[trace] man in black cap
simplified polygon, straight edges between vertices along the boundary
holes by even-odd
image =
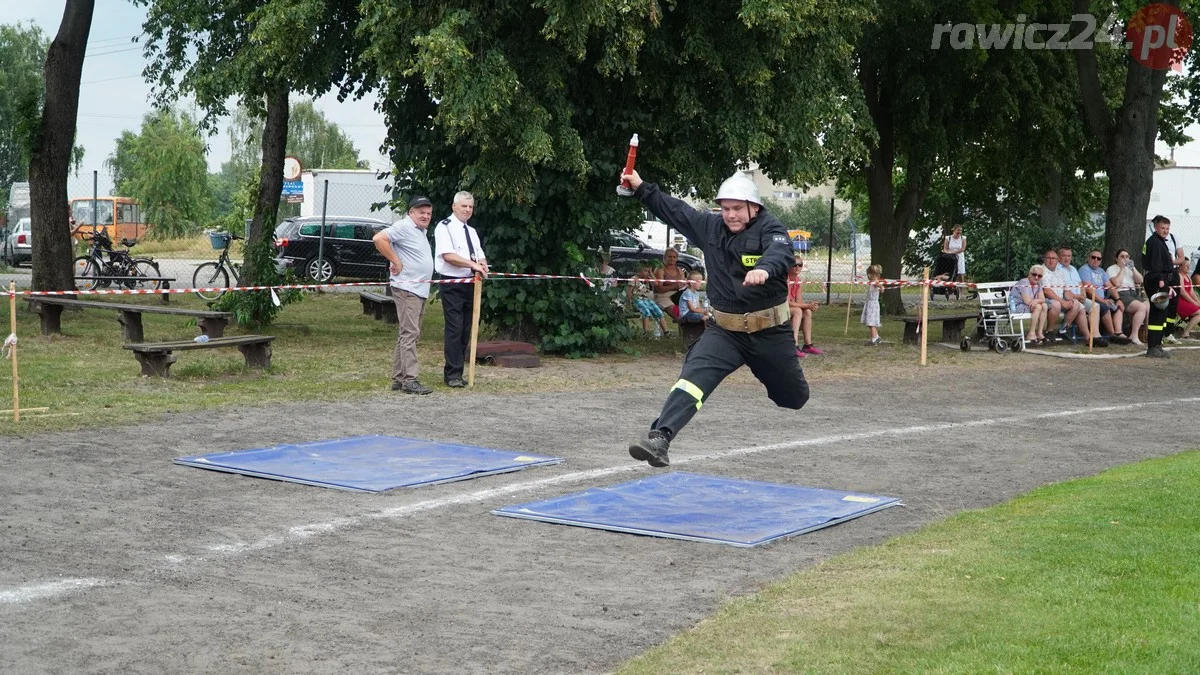
[[[1176,289],[1180,283],[1176,266],[1183,250],[1176,245],[1173,252],[1174,237],[1170,233],[1170,219],[1157,214],[1152,221],[1154,232],[1146,241],[1142,249],[1144,267],[1143,284],[1150,301],[1149,317],[1147,321],[1147,358],[1169,358],[1161,345],[1164,339],[1164,331],[1174,332],[1179,295]]]
[[[426,301],[429,295],[433,266],[432,252],[426,231],[432,219],[432,203],[425,196],[411,198],[407,215],[373,236],[374,247],[390,262],[390,284],[398,320],[398,337],[394,351],[391,390],[418,395],[430,394],[433,390],[421,384],[417,378],[418,371],[417,342],[419,338]]]

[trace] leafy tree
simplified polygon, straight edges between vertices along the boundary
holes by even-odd
[[[1100,147],[1110,186],[1106,211],[1105,259],[1110,259],[1120,247],[1139,253],[1145,239],[1147,211],[1152,190],[1156,140],[1161,135],[1174,146],[1186,141],[1182,129],[1200,107],[1200,62],[1193,47],[1184,59],[1178,52],[1176,63],[1186,67],[1186,73],[1176,77],[1170,89],[1166,89],[1169,71],[1166,67],[1152,68],[1142,64],[1127,51],[1097,50],[1078,50],[1074,52],[1081,102],[1086,121]],[[1124,0],[1072,0],[1073,13],[1080,14],[1095,8],[1101,17],[1114,13],[1126,22],[1149,3]],[[1117,72],[1123,76],[1120,89],[1105,86],[1105,56],[1118,55]],[[1168,0],[1159,4],[1183,9],[1193,27],[1200,18],[1200,7],[1197,3]]]
[[[153,224],[147,235],[157,239],[182,237],[199,231],[211,218],[212,200],[208,181],[204,142],[193,119],[187,113],[161,109],[144,117],[140,133],[125,132],[117,139],[116,148],[106,162],[112,174],[115,188],[119,194],[137,199],[142,205],[148,222]]]
[[[381,106],[389,122],[389,144],[401,192],[426,194],[440,205],[448,205],[455,191],[466,188],[476,194],[476,220],[493,264],[504,271],[574,274],[586,269],[609,229],[631,228],[641,220],[640,204],[612,196],[630,134],[640,133],[639,167],[643,176],[669,189],[711,198],[716,186],[738,166],[754,161],[768,174],[800,185],[822,177],[828,154],[859,143],[841,127],[849,114],[842,86],[850,82],[849,47],[865,11],[857,3],[834,5],[767,0],[739,3],[710,0],[664,5],[648,0],[614,3],[535,2],[465,2],[397,6],[388,0],[364,0],[361,33],[370,40],[366,55],[385,83]],[[538,340],[546,351],[582,355],[613,348],[628,328],[611,304],[582,284],[489,284],[484,317],[501,331]]]
[[[289,114],[288,135],[284,154],[296,156],[307,169],[369,169],[369,162],[361,159],[351,140],[338,125],[328,120],[322,112],[315,107],[312,100],[302,100],[292,104]],[[260,150],[264,123],[243,107],[239,107],[233,113],[229,127],[232,151],[230,160],[222,165],[221,174],[224,178],[215,185],[223,191],[217,198],[225,200],[245,177],[257,172],[261,161]],[[281,217],[299,214],[298,205],[282,205]]]
[[[265,122],[261,139],[262,161],[256,202],[246,248],[241,283],[245,285],[270,284],[278,279],[270,260],[269,239],[278,210],[282,185],[282,172],[289,121],[289,95],[294,91],[310,96],[320,96],[335,88],[341,97],[362,93],[373,84],[373,72],[360,66],[361,43],[358,37],[359,3],[355,0],[134,0],[148,8],[144,30],[146,34],[147,77],[166,101],[181,93],[192,95],[206,115],[201,121],[207,126],[228,112],[227,103],[232,99]],[[274,314],[265,311],[238,315],[253,316],[253,323],[265,323]],[[275,305],[250,299],[267,310]]]
[[[59,31],[48,49],[43,73],[44,91],[39,122],[30,148],[30,178],[33,260],[32,286],[34,290],[60,290],[73,289],[72,247],[67,214],[67,177],[73,157],[78,160],[79,154],[75,149],[74,142],[82,68],[94,7],[94,0],[66,0]]]
[[[27,181],[30,152],[35,129],[32,122],[39,118],[43,86],[42,72],[49,43],[38,26],[0,25],[0,210],[7,206],[8,188],[12,183]]]

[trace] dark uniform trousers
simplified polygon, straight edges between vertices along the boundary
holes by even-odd
[[[474,283],[442,284],[440,291],[445,324],[444,333],[444,380],[448,381],[455,378],[462,378],[469,345],[474,296]]]
[[[1170,298],[1166,309],[1159,309],[1151,302],[1147,321],[1147,349],[1162,345],[1165,329],[1169,335],[1173,332],[1177,319],[1177,309],[1179,300],[1178,289]],[[1169,274],[1149,273],[1144,275],[1143,285],[1149,297],[1160,291],[1169,291],[1173,288],[1179,289],[1180,279],[1177,271]],[[1158,285],[1159,280],[1165,281],[1165,285],[1160,289]]]
[[[661,431],[670,439],[677,435],[702,406],[705,400],[724,378],[743,365],[748,365],[756,378],[766,386],[769,398],[779,407],[800,409],[809,399],[809,388],[796,355],[790,326],[778,326],[751,333],[728,331],[709,321],[702,336],[687,352],[680,377],[668,395],[659,417],[650,427]]]

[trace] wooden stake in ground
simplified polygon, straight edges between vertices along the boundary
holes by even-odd
[[[477,273],[474,277],[474,293],[473,310],[469,352],[468,375],[467,382],[468,386],[473,386],[477,346],[477,340],[481,308],[482,286],[482,279],[481,275]]]
[[[922,286],[922,293],[920,331],[921,335],[920,342],[920,365],[925,367],[927,354],[928,312],[928,305],[930,290],[929,282],[930,274],[930,267],[925,267],[923,276],[924,282]]]
[[[9,291],[10,300],[9,304],[10,314],[10,336],[11,342],[7,344],[11,350],[13,400],[12,409],[14,422],[19,422],[20,418],[19,391],[19,380],[17,346],[15,339],[17,326],[16,309],[15,282],[10,280]]]
[[[1088,349],[1090,354],[1092,350],[1094,341],[1099,331],[1099,321],[1100,309],[1098,301],[1093,301],[1089,319],[1089,338]]]
[[[851,309],[851,305],[855,289],[854,278],[854,272],[852,272],[852,277],[847,302],[847,307],[844,331],[844,336],[848,336],[848,328]]]

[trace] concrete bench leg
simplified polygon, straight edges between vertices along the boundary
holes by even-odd
[[[134,356],[141,365],[141,375],[148,377],[169,377],[169,370],[171,365],[176,362],[177,358],[173,353],[169,352],[148,353],[138,352],[134,352]]]
[[[31,302],[31,309],[39,315],[41,332],[42,335],[61,334],[61,315],[63,308],[61,305],[51,305],[38,302]]]
[[[375,307],[376,303],[365,297],[360,297],[360,302],[362,306],[362,313],[365,315],[374,315],[376,312]]]
[[[117,320],[123,327],[123,337],[126,343],[139,343],[144,342],[144,333],[141,315],[141,312],[127,311],[118,311]]]
[[[160,295],[162,305],[163,304],[169,304],[170,300],[170,293],[164,293]],[[165,281],[161,283],[161,288],[165,290],[170,288],[170,283]]]
[[[206,335],[210,338],[219,338],[224,336],[224,330],[228,323],[227,319],[219,317],[212,317],[210,318],[203,318],[198,320],[197,324],[202,334]]]
[[[903,344],[919,344],[919,322],[905,322],[904,329]]]
[[[942,338],[943,342],[956,343],[960,341],[962,332],[965,327],[966,319],[943,320],[943,325]]]
[[[385,306],[381,304],[380,313],[385,324],[398,324],[398,318],[396,308],[394,304]]]
[[[239,345],[239,350],[244,356],[247,367],[266,368],[270,367],[271,363],[272,350],[269,343],[251,344]]]

